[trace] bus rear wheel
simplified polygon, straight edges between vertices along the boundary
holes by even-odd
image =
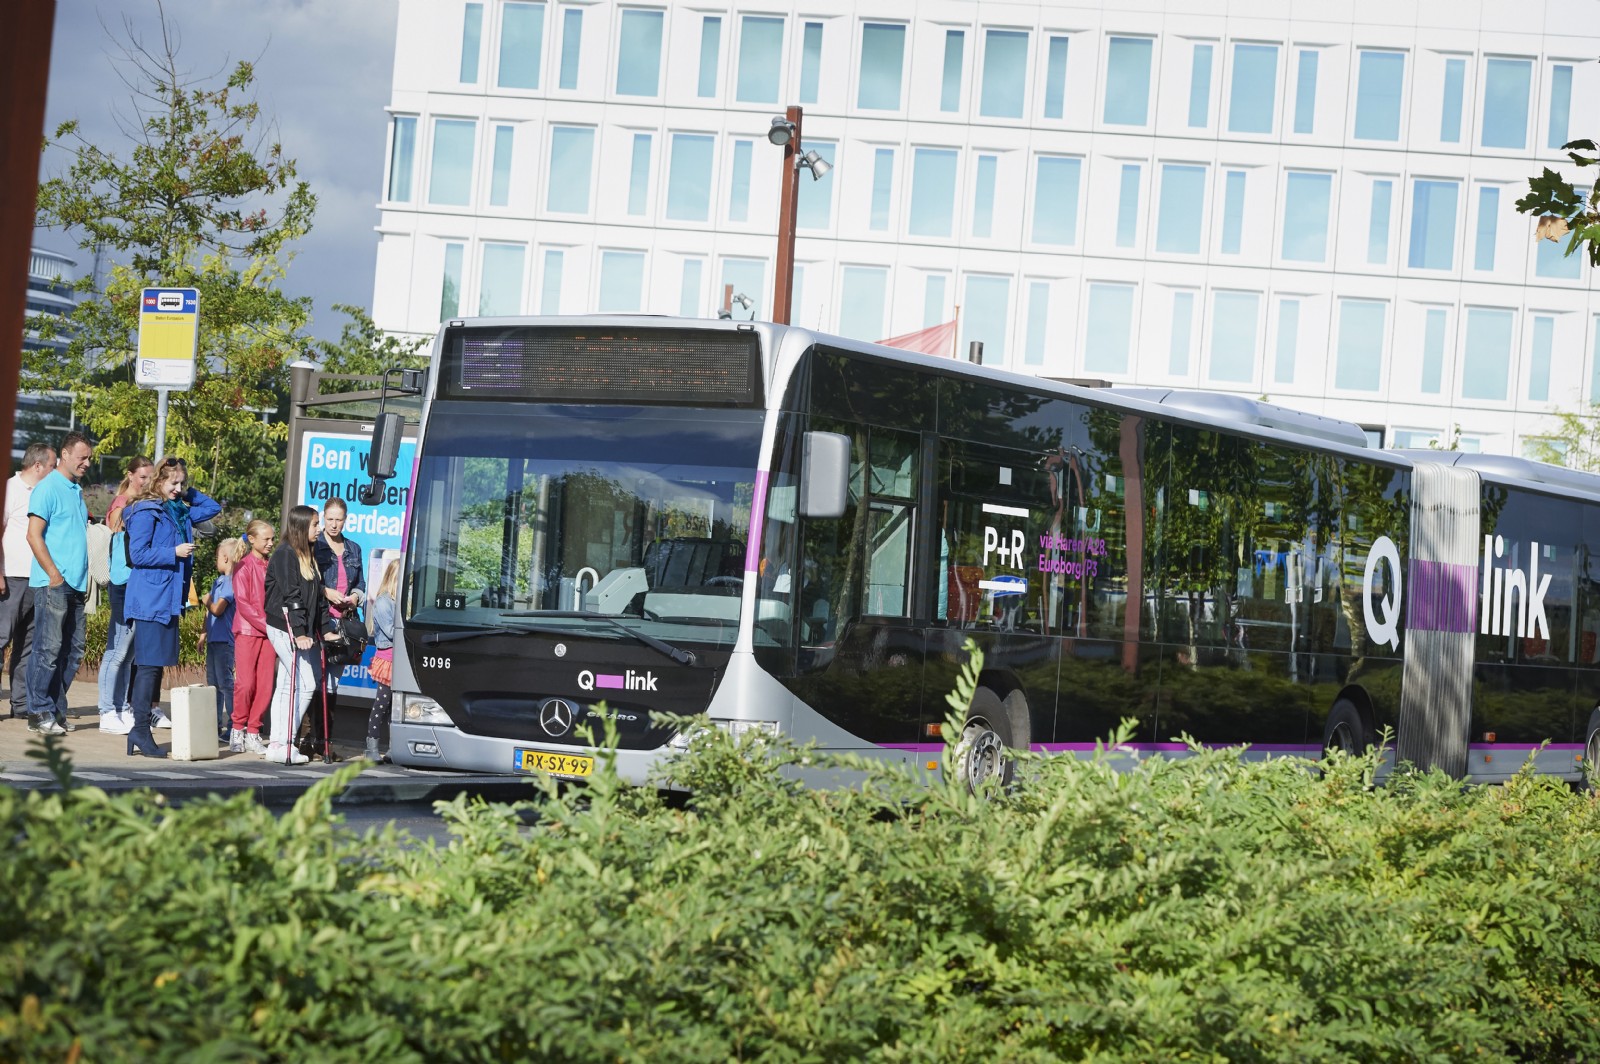
[[[992,690],[981,686],[974,694],[965,727],[955,753],[958,777],[975,793],[987,782],[991,781],[1002,788],[1009,786],[1013,780],[1014,764],[1007,749],[1011,746],[1011,728],[1005,704]]]
[[[1323,750],[1334,749],[1353,756],[1360,755],[1373,745],[1373,737],[1361,714],[1354,704],[1341,698],[1334,706],[1327,720],[1323,745]]]
[[[1586,789],[1592,792],[1600,789],[1600,708],[1596,708],[1591,714],[1587,728],[1583,759],[1584,778],[1583,782]]]

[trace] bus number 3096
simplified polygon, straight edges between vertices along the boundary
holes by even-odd
[[[425,655],[422,658],[422,666],[426,668],[451,669],[451,660],[449,657]]]

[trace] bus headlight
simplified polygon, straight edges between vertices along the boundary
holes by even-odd
[[[400,699],[400,713],[398,721],[408,724],[453,726],[453,723],[442,707],[436,700],[416,695],[402,695]]]
[[[753,732],[764,735],[776,736],[780,731],[778,722],[772,721],[725,719],[711,718],[711,724],[726,732],[736,740],[748,732]]]

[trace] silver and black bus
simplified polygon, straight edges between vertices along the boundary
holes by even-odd
[[[1396,757],[1476,780],[1505,777],[1535,752],[1542,769],[1579,781],[1598,746],[1600,583],[1587,542],[1600,539],[1600,478],[1503,457],[1370,450],[1357,426],[1237,397],[1175,391],[1076,387],[769,324],[624,317],[467,319],[441,328],[428,375],[407,519],[406,568],[394,670],[393,757],[400,764],[583,777],[595,767],[583,726],[615,725],[622,773],[642,781],[684,738],[650,716],[663,710],[933,770],[966,639],[982,648],[985,668],[963,732],[959,770],[973,780],[1011,773],[1007,750],[1086,751],[1131,717],[1133,754],[1182,754],[1184,736],[1205,744],[1249,744],[1253,756],[1361,749],[1392,728]]]

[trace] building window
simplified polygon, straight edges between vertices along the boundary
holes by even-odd
[[[1286,181],[1284,223],[1280,254],[1283,260],[1320,263],[1327,260],[1327,243],[1332,175],[1324,173],[1289,172]]]
[[[1590,403],[1600,403],[1600,315],[1592,318],[1592,326],[1594,334],[1591,354],[1592,358],[1590,392]]]
[[[945,313],[947,282],[947,274],[929,274],[925,280],[923,327],[925,328],[944,323],[947,319]]]
[[[434,124],[433,144],[430,171],[428,202],[435,205],[466,206],[470,203],[476,129],[475,120],[437,119]]]
[[[736,91],[736,100],[740,102],[773,103],[778,102],[783,50],[784,18],[745,15],[742,20],[741,28]]]
[[[1513,327],[1513,314],[1509,310],[1469,307],[1466,312],[1466,334],[1461,377],[1462,398],[1496,401],[1506,401]]]
[[[573,90],[577,88],[582,36],[583,8],[572,6],[563,9],[561,57],[558,86],[563,90]]]
[[[1260,309],[1259,293],[1233,292],[1216,292],[1213,301],[1212,338],[1210,356],[1210,380],[1222,382],[1248,383],[1256,379],[1257,327]]]
[[[1396,429],[1392,434],[1392,448],[1406,450],[1411,449],[1422,450],[1429,449],[1438,444],[1440,435],[1438,431],[1431,429],[1416,430],[1404,429]]]
[[[641,252],[609,251],[602,251],[597,309],[599,313],[615,312],[628,313],[641,311],[642,304],[645,255]]]
[[[460,57],[460,81],[465,84],[472,84],[478,82],[481,47],[481,36],[483,9],[482,3],[469,3],[465,5],[462,42]]]
[[[797,227],[811,229],[828,229],[831,224],[831,206],[835,172],[831,170],[820,179],[806,182],[800,195],[797,213]],[[832,164],[835,160],[836,146],[834,142],[808,139],[805,143],[808,151],[814,150],[826,161]]]
[[[1080,185],[1081,159],[1041,155],[1037,161],[1033,205],[1032,242],[1039,244],[1070,246],[1076,243],[1076,219]]]
[[[1480,186],[1475,238],[1474,269],[1482,271],[1493,271],[1496,247],[1499,188],[1492,186]]]
[[[1280,299],[1278,306],[1278,328],[1274,375],[1275,383],[1292,384],[1294,380],[1298,340],[1300,301],[1296,299]]]
[[[1516,149],[1520,150],[1526,147],[1532,64],[1529,60],[1490,58],[1486,62],[1483,120],[1481,143],[1483,147]]]
[[[1412,268],[1447,270],[1453,268],[1453,253],[1460,182],[1417,180],[1414,184],[1413,204],[1408,265]]]
[[[1138,164],[1122,164],[1121,171],[1115,241],[1117,246],[1125,248],[1133,247],[1137,237],[1141,168]]]
[[[1425,312],[1423,356],[1420,385],[1421,392],[1425,394],[1437,394],[1441,393],[1446,332],[1446,310],[1438,308],[1430,308]]]
[[[752,148],[753,142],[748,140],[735,140],[733,150],[729,204],[729,221],[734,222],[747,222],[749,213],[750,178],[753,152]],[[707,197],[709,202],[710,189],[709,184],[710,159],[709,150],[705,164],[708,176],[707,183]]]
[[[716,96],[720,55],[721,17],[708,15],[703,18],[701,34],[697,86],[697,98],[711,98]]]
[[[702,317],[700,294],[703,281],[704,260],[697,258],[684,258],[680,286],[680,299],[679,316],[684,317]]]
[[[502,207],[509,205],[514,127],[507,125],[495,125],[491,176],[490,205]]]
[[[672,137],[669,166],[666,217],[674,221],[709,221],[713,170],[714,137],[706,135],[675,133]],[[737,153],[734,168],[734,203],[730,204],[730,213],[737,207],[740,196]],[[744,206],[748,201],[748,151],[750,142],[742,141],[735,145],[742,144],[746,150],[745,186],[743,190]]]
[[[464,244],[451,242],[445,244],[441,290],[440,321],[456,318],[460,313],[460,303],[464,261]]]
[[[1297,134],[1312,134],[1314,127],[1317,77],[1319,58],[1319,53],[1312,49],[1303,49],[1298,52],[1295,109],[1293,131]]]
[[[952,234],[957,162],[957,151],[941,149],[916,148],[913,155],[912,194],[908,231],[911,235],[948,237]]]
[[[1142,126],[1148,123],[1149,89],[1152,63],[1153,41],[1147,38],[1112,37],[1109,42],[1105,100],[1103,110],[1103,121],[1107,124]]]
[[[802,104],[813,104],[817,102],[823,33],[823,24],[819,22],[806,22],[803,28],[799,99]]]
[[[1529,377],[1528,396],[1530,401],[1546,403],[1549,399],[1549,388],[1551,353],[1553,343],[1554,317],[1539,315],[1533,318],[1532,343]]]
[[[988,29],[985,35],[983,70],[980,97],[980,114],[986,117],[1021,118],[1023,114],[1028,54],[1028,32]]]
[[[506,2],[501,9],[501,37],[498,58],[498,85],[503,88],[524,89],[538,89],[540,80],[545,8],[543,3]]]
[[[864,23],[862,32],[860,75],[857,105],[859,109],[886,110],[899,110],[903,69],[905,25]]]
[[[1369,223],[1369,244],[1367,258],[1369,264],[1380,265],[1386,263],[1389,246],[1393,191],[1393,182],[1386,180],[1379,180],[1373,182]]]
[[[1129,373],[1134,296],[1134,287],[1130,285],[1091,283],[1088,287],[1088,306],[1084,344],[1084,370],[1088,373],[1104,373],[1123,375]]]
[[[1027,365],[1043,366],[1048,340],[1048,322],[1050,295],[1050,283],[1043,281],[1034,281],[1029,284],[1029,299],[1025,343],[1024,360]]]
[[[1465,78],[1465,60],[1458,58],[1446,59],[1442,107],[1440,140],[1445,143],[1459,143],[1461,139],[1461,122],[1463,106]]]
[[[1542,278],[1575,280],[1581,277],[1582,252],[1566,255],[1568,241],[1564,239],[1556,241],[1541,239],[1536,241],[1535,266],[1535,275]],[[1586,200],[1589,192],[1585,189],[1578,188],[1579,196]]]
[[[722,277],[723,291],[731,285],[734,293],[747,295],[753,302],[745,320],[753,320],[761,311],[763,296],[768,290],[765,278],[766,259],[724,258],[722,264]],[[796,289],[798,293],[799,281],[797,276]]]
[[[964,31],[957,29],[946,30],[943,59],[940,108],[941,112],[954,112],[959,111],[964,58]]]
[[[482,248],[479,308],[478,313],[482,316],[508,316],[521,314],[525,251],[524,245],[512,244],[485,243]]]
[[[627,213],[631,216],[641,216],[647,214],[652,136],[641,132],[633,135]]]
[[[546,206],[548,211],[580,214],[589,212],[589,193],[595,132],[593,128],[555,126],[551,132],[551,147]]]
[[[1380,388],[1385,324],[1387,305],[1381,302],[1346,299],[1340,301],[1339,330],[1336,354],[1335,386],[1343,390],[1377,392]]]
[[[889,227],[890,206],[893,188],[894,150],[889,148],[876,148],[875,153],[869,217],[869,229],[876,231],[886,231]]]
[[[975,238],[989,238],[992,234],[992,226],[997,164],[997,156],[984,154],[978,156],[974,186],[974,201],[972,230]]]
[[[413,194],[412,188],[415,159],[417,117],[411,116],[395,116],[392,122],[392,135],[388,192],[388,199],[393,202],[411,202]]]
[[[963,350],[973,339],[984,343],[983,364],[1004,365],[1006,358],[1006,337],[1009,320],[1009,277],[967,275],[963,308]]]
[[[658,96],[664,12],[626,9],[622,11],[616,85],[616,94],[650,97]]]
[[[1206,172],[1205,167],[1165,164],[1162,169],[1160,198],[1158,208],[1156,251],[1183,254],[1198,254],[1201,250],[1202,216],[1204,207]]]
[[[1246,172],[1234,170],[1226,173],[1224,196],[1224,211],[1220,249],[1222,254],[1239,254],[1241,249],[1243,212],[1246,186]]]
[[[1552,71],[1551,101],[1548,126],[1547,148],[1560,150],[1569,139],[1569,130],[1573,68],[1569,65],[1556,65]]]
[[[1048,41],[1046,68],[1044,118],[1058,120],[1064,118],[1064,108],[1069,40],[1067,36],[1049,36]]]
[[[880,267],[845,266],[841,273],[840,311],[838,328],[841,335],[867,341],[874,341],[883,338],[883,319],[887,290],[888,270]]]
[[[1360,140],[1399,141],[1405,62],[1405,54],[1400,52],[1362,50],[1359,56],[1358,79],[1354,136]]]
[[[1228,131],[1238,133],[1271,134],[1274,124],[1278,49],[1277,45],[1235,43],[1233,53],[1233,67],[1229,105]]]
[[[1191,62],[1188,110],[1188,126],[1192,128],[1205,128],[1209,122],[1209,101],[1211,86],[1214,46],[1210,44],[1195,44]]]
[[[1169,374],[1176,376],[1186,376],[1189,371],[1189,361],[1192,344],[1194,293],[1189,291],[1174,292],[1169,353]]]
[[[540,307],[540,313],[546,315],[558,315],[561,311],[561,298],[564,261],[564,252],[557,249],[546,249],[544,256],[543,276]]]

